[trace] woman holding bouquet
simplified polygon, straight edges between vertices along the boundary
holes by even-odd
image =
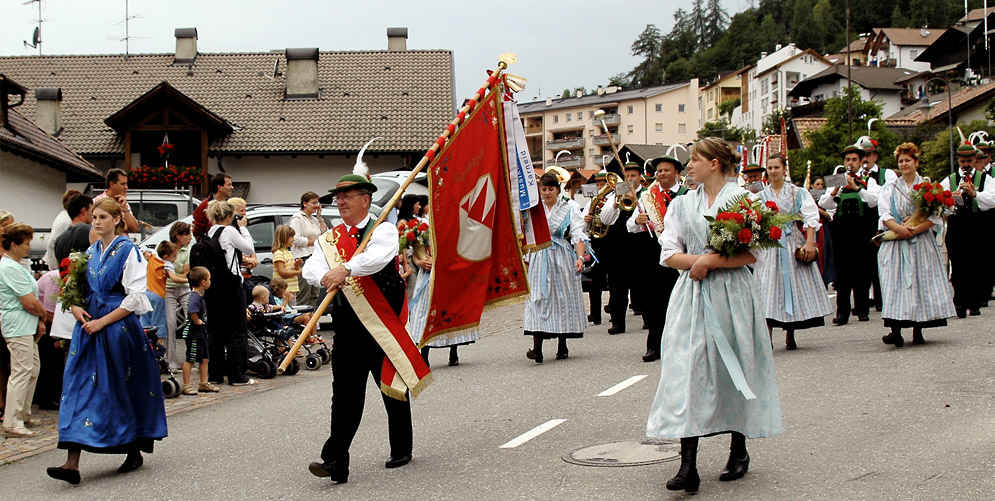
[[[914,344],[924,344],[922,329],[930,327],[946,326],[948,318],[956,315],[950,288],[933,230],[934,226],[942,224],[940,214],[945,206],[953,205],[951,193],[943,192],[939,201],[932,194],[920,203],[916,203],[917,193],[924,183],[917,171],[919,163],[920,150],[913,143],[902,143],[895,152],[901,177],[885,185],[880,193],[878,209],[882,228],[894,232],[896,239],[882,241],[878,258],[883,297],[882,319],[891,332],[882,338],[883,343],[901,347],[905,344],[900,329],[912,327]],[[919,210],[918,217],[911,218]]]
[[[143,465],[142,452],[153,452],[153,440],[160,440],[168,434],[159,372],[138,316],[149,311],[151,306],[146,296],[146,267],[136,246],[124,235],[125,225],[119,205],[113,199],[103,199],[93,206],[93,227],[100,239],[87,250],[86,307],[72,306],[72,312],[77,321],[73,334],[65,369],[59,420],[59,448],[68,450],[68,459],[62,466],[47,468],[48,476],[75,484],[80,482],[79,463],[81,450],[98,453],[128,454],[118,473],[126,473]]]
[[[558,338],[557,360],[568,358],[566,338],[581,338],[587,326],[580,275],[584,265],[585,242],[584,221],[577,203],[560,196],[560,183],[555,174],[548,172],[539,179],[540,194],[552,240],[552,245],[529,256],[528,278],[532,289],[524,314],[524,335],[533,337],[534,345],[525,355],[539,364],[543,362],[542,344],[545,339]]]
[[[801,218],[801,225],[790,224],[785,227],[780,239],[781,248],[774,248],[760,253],[761,266],[756,266],[756,275],[761,286],[762,296],[762,306],[768,328],[780,328],[785,330],[785,345],[788,350],[796,350],[795,331],[825,325],[824,317],[834,312],[818,270],[815,236],[821,225],[819,221],[820,216],[815,201],[806,190],[785,182],[786,161],[783,155],[775,154],[768,157],[766,166],[769,184],[755,196],[765,202],[773,202],[781,213],[795,215]],[[800,261],[795,258],[799,254],[805,261]]]
[[[700,480],[696,466],[698,437],[727,433],[732,435],[729,460],[718,479],[725,481],[741,478],[747,471],[750,460],[744,438],[766,437],[779,433],[783,426],[770,343],[756,283],[746,266],[756,261],[753,252],[747,251],[726,258],[708,249],[710,224],[705,216],[715,217],[720,209],[746,196],[748,191],[725,179],[732,176],[741,156],[727,142],[717,138],[706,138],[692,145],[689,173],[700,186],[696,190],[674,200],[665,217],[665,230],[660,238],[662,264],[682,271],[669,303],[662,344],[662,371],[658,390],[647,421],[647,436],[661,438],[679,438],[681,442],[681,466],[676,476],[667,482],[667,489],[697,492]]]

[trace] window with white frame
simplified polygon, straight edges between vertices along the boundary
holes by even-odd
[[[570,113],[566,113],[566,121],[568,122],[572,121],[572,114]]]
[[[554,115],[553,118],[554,119],[553,121],[554,123],[558,123],[559,119],[559,117],[558,115]]]
[[[678,104],[678,112],[681,113],[685,113],[686,111],[686,105],[682,103],[680,104]]]
[[[686,124],[682,123],[681,123],[679,124],[678,125],[678,133],[682,134],[686,133]]]
[[[627,108],[627,114],[633,114],[634,110],[632,105],[628,105]]]
[[[655,104],[655,111],[658,112],[662,112],[662,103],[659,103]]]
[[[663,130],[663,124],[661,123],[655,123],[655,131],[658,132],[662,132]]]
[[[632,125],[628,125],[627,128],[627,134],[633,134],[634,132],[634,126]]]

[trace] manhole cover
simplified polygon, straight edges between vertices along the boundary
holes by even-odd
[[[562,457],[565,462],[585,466],[608,467],[638,466],[654,464],[678,459],[680,445],[678,440],[654,439],[647,439],[639,441],[624,441],[588,446],[565,453]]]

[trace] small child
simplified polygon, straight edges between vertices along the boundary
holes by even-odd
[[[206,290],[211,287],[210,273],[206,268],[197,266],[189,272],[189,282],[193,289],[189,297],[188,310],[189,320],[183,335],[187,344],[186,359],[182,367],[183,395],[197,395],[198,391],[209,392],[218,392],[219,388],[208,381],[209,346],[206,327],[207,307],[203,295]],[[190,383],[191,371],[194,363],[199,363],[199,372],[200,382],[198,387],[194,388]]]
[[[273,276],[282,278],[286,281],[288,290],[293,293],[299,292],[299,283],[298,278],[302,273],[303,261],[299,259],[295,259],[291,253],[290,249],[293,244],[295,235],[295,230],[289,226],[285,225],[280,225],[275,228],[274,238],[272,246]]]
[[[168,241],[163,241],[158,244],[156,251],[159,257],[164,263],[164,279],[168,279],[176,283],[184,284],[188,283],[188,279],[185,275],[176,273],[174,262],[178,249],[176,245]]]
[[[289,317],[296,323],[300,325],[307,325],[313,313],[307,312],[298,315],[289,308],[294,301],[296,294],[288,290],[287,282],[278,277],[274,277],[269,284],[275,298],[279,298],[283,301],[281,307],[290,312],[285,318]],[[313,333],[308,339],[308,343],[320,343],[324,342],[323,338]]]

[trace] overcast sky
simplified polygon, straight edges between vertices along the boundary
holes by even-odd
[[[525,90],[519,97],[520,102],[562,94],[563,89],[583,86],[590,89],[606,82],[611,75],[631,70],[637,61],[629,54],[631,44],[648,23],[656,24],[663,32],[670,30],[676,8],[688,8],[692,0],[562,1],[493,2],[487,12],[478,7],[486,3],[448,0],[423,1],[185,0],[129,0],[131,33],[130,53],[169,53],[175,51],[174,27],[197,27],[199,52],[250,52],[316,46],[322,50],[353,50],[386,49],[386,27],[408,27],[408,49],[448,49],[454,51],[457,101],[470,96],[486,79],[485,69],[494,67],[498,56],[506,50],[517,54],[519,62],[508,70],[529,79]],[[104,54],[125,52],[125,0],[42,0],[42,54]],[[38,50],[23,46],[37,24],[38,4],[19,0],[0,0],[0,55],[35,55]],[[747,7],[750,0],[721,0],[730,15]]]

